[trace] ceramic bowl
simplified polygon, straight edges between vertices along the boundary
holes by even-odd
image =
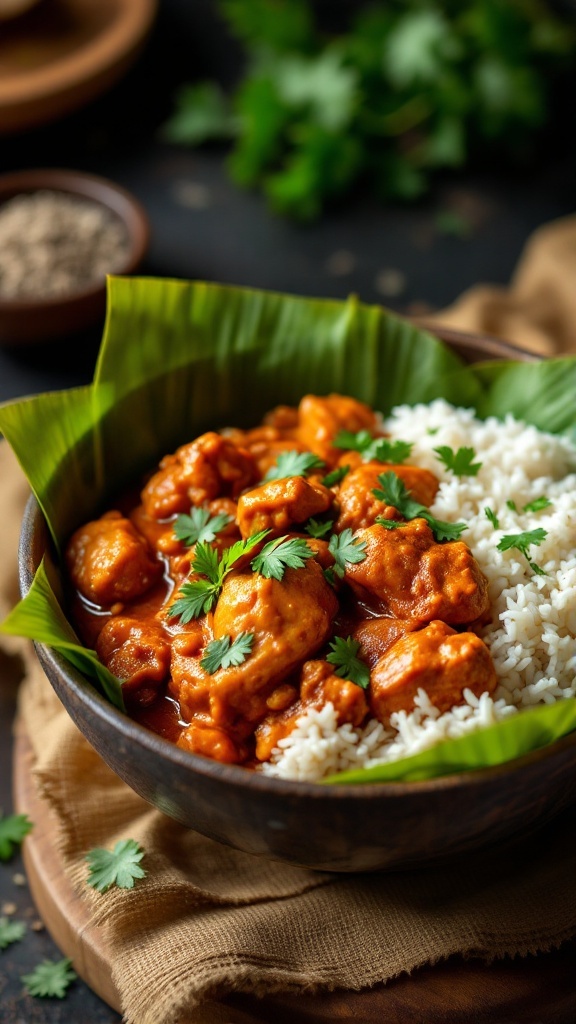
[[[98,203],[116,216],[123,223],[128,239],[128,248],[121,264],[113,269],[116,274],[130,275],[139,267],[147,250],[149,239],[149,225],[147,215],[140,204],[131,194],[115,183],[99,177],[71,170],[39,169],[12,173],[0,176],[0,207],[13,197],[45,190],[53,191]],[[88,328],[104,317],[106,306],[106,284],[104,278],[89,287],[62,296],[46,298],[7,298],[0,295],[0,344],[11,346],[48,342]]]
[[[185,752],[131,720],[110,704],[61,656],[42,644],[35,644],[39,659],[59,698],[82,733],[112,769],[143,798],[180,823],[211,838],[251,854],[329,871],[350,872],[395,869],[431,863],[501,843],[537,827],[568,805],[575,795],[576,733],[505,765],[421,782],[327,786],[271,778],[237,766],[220,763]],[[20,583],[23,596],[28,591],[40,559],[50,546],[44,520],[33,498],[26,509],[20,544]],[[435,333],[471,362],[480,358],[509,357],[532,359],[531,355],[499,341],[435,328]]]

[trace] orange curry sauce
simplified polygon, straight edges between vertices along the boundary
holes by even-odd
[[[438,543],[426,518],[406,519],[379,495],[382,474],[396,473],[414,500],[428,507],[434,500],[439,481],[426,469],[377,461],[372,454],[342,446],[341,431],[377,438],[384,436],[377,414],[358,400],[335,394],[304,397],[297,408],[277,407],[255,429],[208,432],[164,458],[139,495],[77,530],[69,541],[65,558],[73,591],[72,614],[85,644],[95,648],[101,661],[121,680],[129,715],[184,748],[226,762],[255,766],[269,759],[277,741],[289,733],[304,710],[333,703],[339,722],[360,726],[373,716],[387,725],[393,712],[412,709],[419,687],[442,712],[463,701],[464,686],[477,695],[495,690],[496,678],[489,651],[474,630],[489,613],[487,582],[469,548],[460,539]],[[200,547],[208,544],[219,556],[236,543],[263,531],[268,532],[233,564],[211,602],[188,621],[172,609],[187,584],[208,578],[194,562]],[[281,567],[281,580],[254,570],[253,560],[271,540],[298,539],[309,545],[299,567]],[[345,677],[345,670],[326,658],[334,649],[334,637],[348,639],[370,673],[367,687]],[[206,668],[208,646],[228,636],[229,647],[243,635],[250,637],[251,649],[233,665]],[[208,540],[188,545],[175,534],[175,525],[196,508],[209,526],[217,519],[218,531]],[[282,476],[281,467],[298,467],[293,456],[314,453],[304,474]],[[326,475],[343,466],[346,474],[335,484]],[[385,528],[376,520],[394,521],[394,528]]]

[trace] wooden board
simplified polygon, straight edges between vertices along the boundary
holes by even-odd
[[[455,958],[361,993],[339,991],[316,996],[278,994],[263,1000],[247,995],[234,995],[218,1002],[210,1001],[183,1024],[304,1024],[327,1024],[340,1021],[352,1024],[488,1024],[572,1024],[576,1017],[576,998],[573,981],[575,943],[569,943],[560,950],[540,956],[496,961],[492,964]],[[86,905],[79,899],[68,882],[55,845],[55,822],[49,809],[37,794],[31,774],[33,760],[32,747],[23,733],[16,736],[14,760],[14,802],[18,813],[27,813],[36,825],[24,844],[24,857],[31,892],[39,913],[63,954],[72,958],[75,970],[102,999],[121,1013],[119,994],[113,982],[105,933],[90,923]]]

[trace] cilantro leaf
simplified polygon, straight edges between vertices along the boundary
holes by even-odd
[[[407,524],[405,522],[394,520],[388,520],[383,517],[377,517],[375,521],[378,525],[380,525],[386,529],[390,530],[394,530]]]
[[[370,679],[370,671],[368,666],[358,655],[361,645],[350,636],[346,639],[337,636],[330,644],[331,652],[326,656],[326,660],[335,667],[335,674],[352,682],[364,689],[368,687]]]
[[[493,510],[488,507],[485,507],[484,510],[486,517],[491,523],[495,529],[499,529],[499,521],[496,515]]]
[[[208,509],[192,507],[189,515],[178,515],[173,527],[176,537],[186,545],[191,546],[198,543],[213,541],[218,533],[235,520],[231,515],[222,513],[212,517]]]
[[[109,851],[103,848],[94,848],[85,856],[90,868],[87,883],[100,892],[104,892],[114,885],[120,888],[129,889],[133,888],[135,879],[146,877],[146,871],[140,866],[140,862],[144,856],[144,852],[134,839],[119,840],[115,845],[113,851]]]
[[[409,456],[413,447],[412,443],[380,437],[374,438],[367,430],[362,430],[356,433],[345,431],[339,431],[333,443],[335,447],[359,452],[365,462],[372,461],[380,461],[386,463],[402,464]]]
[[[373,436],[365,429],[355,433],[350,431],[340,430],[332,442],[334,447],[346,450],[357,451],[361,453],[365,451],[374,440]]]
[[[207,542],[201,542],[197,544],[191,568],[194,572],[208,578],[188,581],[179,589],[177,598],[170,607],[168,613],[169,617],[180,617],[181,622],[185,624],[209,612],[213,607],[221,591],[225,579],[238,560],[253,549],[270,531],[262,530],[247,539],[236,542],[219,555]]]
[[[332,571],[341,578],[344,576],[347,564],[358,564],[365,560],[366,556],[366,542],[353,538],[353,534],[351,529],[347,528],[339,534],[333,534],[330,539],[329,545],[329,549],[335,560],[335,564]]]
[[[19,846],[24,838],[34,826],[27,816],[22,814],[18,815],[14,814],[6,817],[0,817],[0,860],[7,861],[12,857],[15,852],[15,848]]]
[[[515,534],[505,535],[502,537],[497,545],[497,549],[504,552],[508,550],[515,549],[519,550],[526,558],[530,566],[535,573],[539,575],[547,575],[539,566],[530,560],[528,553],[529,548],[533,545],[539,546],[547,535],[547,531],[542,528],[536,528],[536,529]]]
[[[310,518],[304,528],[305,532],[309,533],[310,536],[317,539],[325,537],[332,529],[334,521],[329,519],[325,522],[321,522],[313,518]]]
[[[321,482],[324,486],[329,488],[341,482],[342,479],[350,472],[350,465],[344,465],[337,468],[322,478]]]
[[[482,465],[480,462],[474,463],[473,461],[476,456],[475,450],[471,447],[460,447],[455,451],[448,446],[439,446],[433,450],[447,469],[452,471],[457,476],[476,476]]]
[[[63,999],[69,986],[76,979],[77,975],[71,968],[72,959],[66,958],[59,961],[46,960],[41,963],[29,974],[24,975],[21,979],[28,993],[33,996],[43,998],[50,997]]]
[[[286,535],[268,542],[250,564],[253,570],[266,578],[273,578],[281,582],[287,567],[296,568],[302,568],[308,558],[313,557],[315,553],[305,540],[301,538],[290,538]]]
[[[411,499],[410,494],[400,477],[391,470],[377,477],[382,489],[373,489],[372,493],[379,499],[392,506],[407,520],[411,520],[415,518],[423,518],[428,524],[438,542],[457,540],[468,527],[465,523],[451,523],[437,519],[432,515],[427,507]]]
[[[518,512],[516,504],[511,498],[506,501],[506,505],[508,509],[514,512]]]
[[[552,506],[553,503],[546,496],[541,496],[523,506],[523,512],[537,512]]]
[[[15,921],[11,921],[6,917],[0,917],[0,949],[4,949],[13,943],[19,941],[24,937],[26,930],[26,926],[23,922]]]
[[[278,456],[275,465],[270,468],[262,480],[266,482],[297,476],[305,476],[315,470],[321,470],[324,466],[324,462],[315,454],[311,452],[299,452],[294,450],[283,452]]]
[[[254,633],[242,632],[232,641],[229,635],[213,640],[207,646],[200,664],[208,674],[212,674],[220,668],[224,669],[242,664],[251,652],[254,639]]]
[[[178,596],[171,606],[168,613],[169,617],[180,617],[181,622],[185,624],[209,612],[212,608],[219,594],[219,587],[206,580],[202,579],[184,583],[178,591]]]

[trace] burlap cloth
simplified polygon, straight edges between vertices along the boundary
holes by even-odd
[[[0,642],[6,652],[23,656],[25,671],[20,693],[20,716],[36,754],[34,776],[41,798],[47,801],[58,819],[60,857],[80,899],[87,900],[94,921],[104,926],[126,1021],[130,1024],[184,1024],[247,1021],[245,1014],[227,1009],[223,1018],[211,999],[236,990],[264,994],[282,990],[301,992],[341,989],[358,991],[456,953],[487,959],[553,950],[574,934],[576,920],[573,851],[563,831],[552,827],[546,834],[514,849],[464,858],[448,868],[379,875],[334,876],[276,864],[233,851],[181,827],[142,801],[107,768],[77,730],[57,700],[26,642],[4,636]],[[540,230],[529,244],[511,290],[475,289],[441,319],[455,326],[487,330],[544,352],[576,348],[576,216]],[[5,441],[0,444],[0,616],[17,600],[16,555],[19,524],[28,488]],[[132,837],[144,847],[147,876],[130,891],[114,889],[103,895],[87,887],[85,853],[95,845],[111,848],[118,839]]]

